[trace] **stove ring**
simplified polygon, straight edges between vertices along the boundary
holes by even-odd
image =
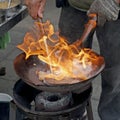
[[[71,101],[72,97],[72,94],[70,93],[65,94],[67,93],[58,93],[44,92],[44,91],[40,93],[36,96],[35,100],[35,104],[36,110],[40,111],[41,110],[50,111],[54,111],[64,109],[69,105],[70,105],[72,100]]]

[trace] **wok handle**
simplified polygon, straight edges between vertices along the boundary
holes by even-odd
[[[87,38],[93,29],[95,29],[97,25],[97,15],[95,14],[90,14],[88,15],[89,19],[86,25],[85,24],[85,28],[81,37],[81,38],[74,42],[73,45],[74,45],[78,48],[82,46],[82,44]]]

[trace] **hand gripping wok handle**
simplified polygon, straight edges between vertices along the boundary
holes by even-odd
[[[95,14],[90,14],[88,15],[89,19],[86,25],[85,24],[85,28],[82,35],[80,39],[79,39],[75,42],[72,44],[74,45],[78,48],[82,46],[82,44],[87,38],[93,29],[96,28],[97,22],[96,23],[97,19],[97,15]]]

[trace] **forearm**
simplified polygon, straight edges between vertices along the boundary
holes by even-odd
[[[46,0],[23,0],[23,3],[27,6],[29,14],[30,14],[33,19],[43,18],[41,17],[43,17],[44,7],[45,9]]]

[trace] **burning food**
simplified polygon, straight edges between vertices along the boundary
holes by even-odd
[[[100,72],[103,67],[104,61],[103,57],[97,54],[90,49],[88,48],[83,48],[79,50],[74,44],[69,45],[66,39],[60,36],[59,35],[57,32],[54,32],[54,28],[50,21],[46,21],[45,23],[37,22],[35,22],[35,24],[32,30],[32,31],[26,33],[25,37],[24,38],[24,42],[16,47],[24,51],[26,56],[25,58],[26,62],[28,60],[30,56],[37,56],[37,57],[39,60],[47,65],[47,69],[45,70],[40,69],[39,72],[37,69],[34,74],[38,77],[40,81],[50,81],[54,80],[59,83],[59,82],[62,83],[61,81],[63,80],[72,80],[71,84],[72,83],[74,83],[86,80],[94,76]],[[37,68],[37,64],[35,63],[33,63],[34,68],[36,66]],[[67,83],[65,81],[63,83]]]

